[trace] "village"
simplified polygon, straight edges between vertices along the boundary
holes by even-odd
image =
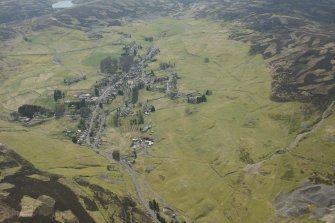
[[[168,75],[157,77],[153,70],[147,69],[149,64],[156,60],[155,56],[160,53],[159,49],[152,45],[141,56],[142,46],[134,44],[125,45],[119,59],[113,59],[109,57],[102,60],[100,64],[100,71],[103,78],[95,83],[92,91],[80,92],[69,97],[66,93],[60,90],[54,90],[54,99],[56,106],[54,111],[39,106],[31,105],[24,105],[19,108],[18,112],[12,113],[13,120],[19,121],[26,126],[32,126],[41,124],[51,119],[64,117],[70,117],[74,120],[80,120],[77,128],[69,128],[65,127],[63,131],[64,136],[70,139],[73,143],[88,146],[100,154],[100,148],[104,146],[102,140],[107,123],[108,117],[113,116],[114,127],[119,127],[123,124],[121,120],[129,120],[128,125],[137,127],[139,137],[133,137],[129,139],[129,147],[132,152],[128,154],[122,154],[117,150],[113,151],[111,158],[123,165],[127,168],[130,175],[134,174],[132,167],[136,162],[137,155],[148,154],[147,149],[155,144],[155,140],[151,135],[153,132],[153,124],[147,121],[152,113],[156,112],[156,108],[148,101],[138,102],[140,90],[160,93],[164,97],[174,100],[180,99],[186,103],[195,104],[206,102],[212,91],[206,90],[203,94],[197,91],[190,93],[183,93],[178,88],[177,83],[180,78],[174,70],[175,64],[162,62],[159,67]],[[86,74],[82,73],[64,80],[64,85],[71,85],[86,80]],[[172,219],[172,222],[177,222],[175,213],[170,207],[164,207],[163,212]],[[158,222],[166,222],[159,214],[159,210],[154,210],[151,206],[149,210]],[[118,97],[122,97],[122,103],[115,107],[111,107],[113,101]],[[133,181],[139,192],[140,190],[138,183],[134,177]],[[143,203],[147,203],[146,198],[142,197]]]

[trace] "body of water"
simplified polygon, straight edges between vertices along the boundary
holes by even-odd
[[[68,0],[66,1],[61,1],[54,4],[52,4],[52,8],[56,9],[69,8],[73,6],[74,4],[73,5],[72,1]]]

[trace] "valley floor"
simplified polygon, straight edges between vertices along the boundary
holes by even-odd
[[[66,93],[66,99],[73,99],[75,94],[92,91],[92,87],[101,77],[99,71],[100,60],[107,56],[117,57],[122,51],[121,46],[111,44],[122,38],[122,33],[131,34],[131,40],[145,48],[153,45],[161,49],[156,61],[150,64],[146,71],[153,70],[157,76],[167,74],[159,68],[162,62],[175,63],[174,71],[178,73],[178,92],[213,91],[206,103],[190,104],[181,99],[171,100],[162,94],[141,90],[138,101],[143,103],[151,99],[156,111],[145,117],[145,125],[153,125],[149,135],[155,140],[155,144],[138,153],[135,164],[129,170],[127,165],[100,156],[118,149],[122,155],[133,153],[130,144],[132,138],[146,136],[127,123],[118,127],[113,126],[112,113],[107,121],[100,151],[95,152],[85,146],[74,145],[63,133],[66,128],[75,129],[79,121],[66,117],[53,119],[35,127],[24,127],[18,123],[0,121],[0,141],[32,163],[36,168],[49,173],[61,175],[71,183],[72,187],[91,197],[93,192],[73,181],[78,178],[112,191],[121,196],[129,196],[138,202],[138,186],[146,200],[156,199],[163,206],[172,207],[180,220],[199,222],[278,222],[287,220],[277,215],[273,202],[279,193],[293,190],[315,173],[325,173],[333,170],[334,140],[335,135],[334,116],[331,111],[317,129],[290,147],[298,134],[309,129],[318,122],[322,112],[315,110],[311,105],[298,102],[277,103],[270,100],[271,90],[271,74],[266,67],[266,61],[259,55],[249,55],[249,44],[229,40],[230,24],[221,24],[207,20],[196,20],[186,16],[178,19],[167,17],[149,20],[138,20],[124,26],[103,29],[104,37],[98,40],[87,40],[84,32],[65,28],[56,28],[32,34],[31,41],[15,40],[16,46],[13,51],[3,53],[13,69],[4,75],[6,80],[0,83],[0,110],[7,116],[21,105],[27,103],[50,107],[54,107],[53,90],[60,89]],[[63,79],[85,72],[87,79],[73,85],[64,85]],[[111,209],[99,207],[100,212],[91,213],[97,222],[102,222],[110,216]],[[315,222],[308,213],[300,217],[300,222]],[[111,104],[105,105],[105,109],[117,108],[119,101],[115,99]],[[147,36],[153,37],[153,42],[144,41]],[[107,171],[107,165],[113,165],[114,171]]]

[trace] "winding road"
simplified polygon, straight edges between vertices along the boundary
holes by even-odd
[[[149,201],[146,199],[144,195],[141,187],[136,176],[136,173],[132,168],[126,161],[122,160],[120,163],[127,171],[128,174],[131,178],[134,185],[139,199],[142,205],[146,210],[149,214],[154,222],[159,223],[161,222],[157,220],[156,215],[154,211],[150,209],[149,205]]]
[[[123,78],[121,78],[117,81],[111,81],[107,87],[103,91],[96,101],[88,122],[89,122],[85,137],[85,143],[90,147],[96,151],[102,156],[111,162],[114,162],[113,157],[108,152],[101,150],[97,150],[104,129],[104,124],[106,119],[105,114],[99,115],[98,111],[101,103],[109,97],[112,91],[117,91],[119,87],[123,85],[128,80],[132,82],[139,81],[139,80],[144,81],[144,68],[147,63],[157,54],[158,48],[151,47],[148,51],[143,60],[137,65],[133,65],[130,70],[130,74],[125,73]],[[132,167],[126,160],[122,160],[118,163],[124,167],[131,179],[133,183],[139,200],[141,204],[146,211],[150,216],[152,218],[153,222],[160,223],[156,216],[156,213],[150,209],[149,204],[149,200],[145,196],[143,191],[149,191],[152,197],[163,205],[168,206],[179,216],[183,218],[186,223],[192,223],[193,221],[184,213],[180,210],[171,207],[166,201],[150,188],[146,182],[141,186],[140,182],[138,179],[136,171]],[[94,142],[91,141],[90,133],[93,131],[94,125],[97,120],[99,120],[99,125],[97,134],[95,135]]]

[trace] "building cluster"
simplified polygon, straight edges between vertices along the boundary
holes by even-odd
[[[151,91],[155,91],[165,93],[170,99],[175,99],[179,97],[187,98],[187,103],[201,103],[207,100],[205,95],[190,95],[178,93],[177,85],[178,75],[169,69],[163,71],[169,74],[163,77],[157,77],[153,71],[148,72],[144,70],[153,59],[160,52],[158,48],[152,46],[147,50],[146,54],[142,56],[138,53],[141,46],[134,44],[125,46],[122,57],[133,57],[128,71],[126,70],[107,76],[96,84],[95,89],[95,94],[85,93],[78,95],[77,98],[86,102],[94,102],[89,104],[92,114],[85,120],[85,129],[78,138],[78,142],[97,148],[101,147],[101,139],[105,125],[106,117],[102,117],[97,111],[100,105],[115,99],[118,95],[122,95],[124,100],[122,105],[116,108],[115,120],[117,121],[120,117],[126,117],[134,113],[134,109],[138,99],[139,90],[144,89]],[[139,138],[133,138],[131,142],[131,147],[135,150],[148,148],[154,144],[154,139],[147,137],[141,137]],[[140,113],[140,117],[147,116],[156,111],[155,107],[147,101],[141,105]],[[143,133],[149,132],[152,128],[152,124],[146,124],[139,129]],[[144,124],[136,119],[136,123]]]
[[[140,138],[134,138],[132,139],[130,147],[134,149],[138,149],[145,148],[152,146],[154,144],[154,140],[151,138],[147,137],[144,137]]]

